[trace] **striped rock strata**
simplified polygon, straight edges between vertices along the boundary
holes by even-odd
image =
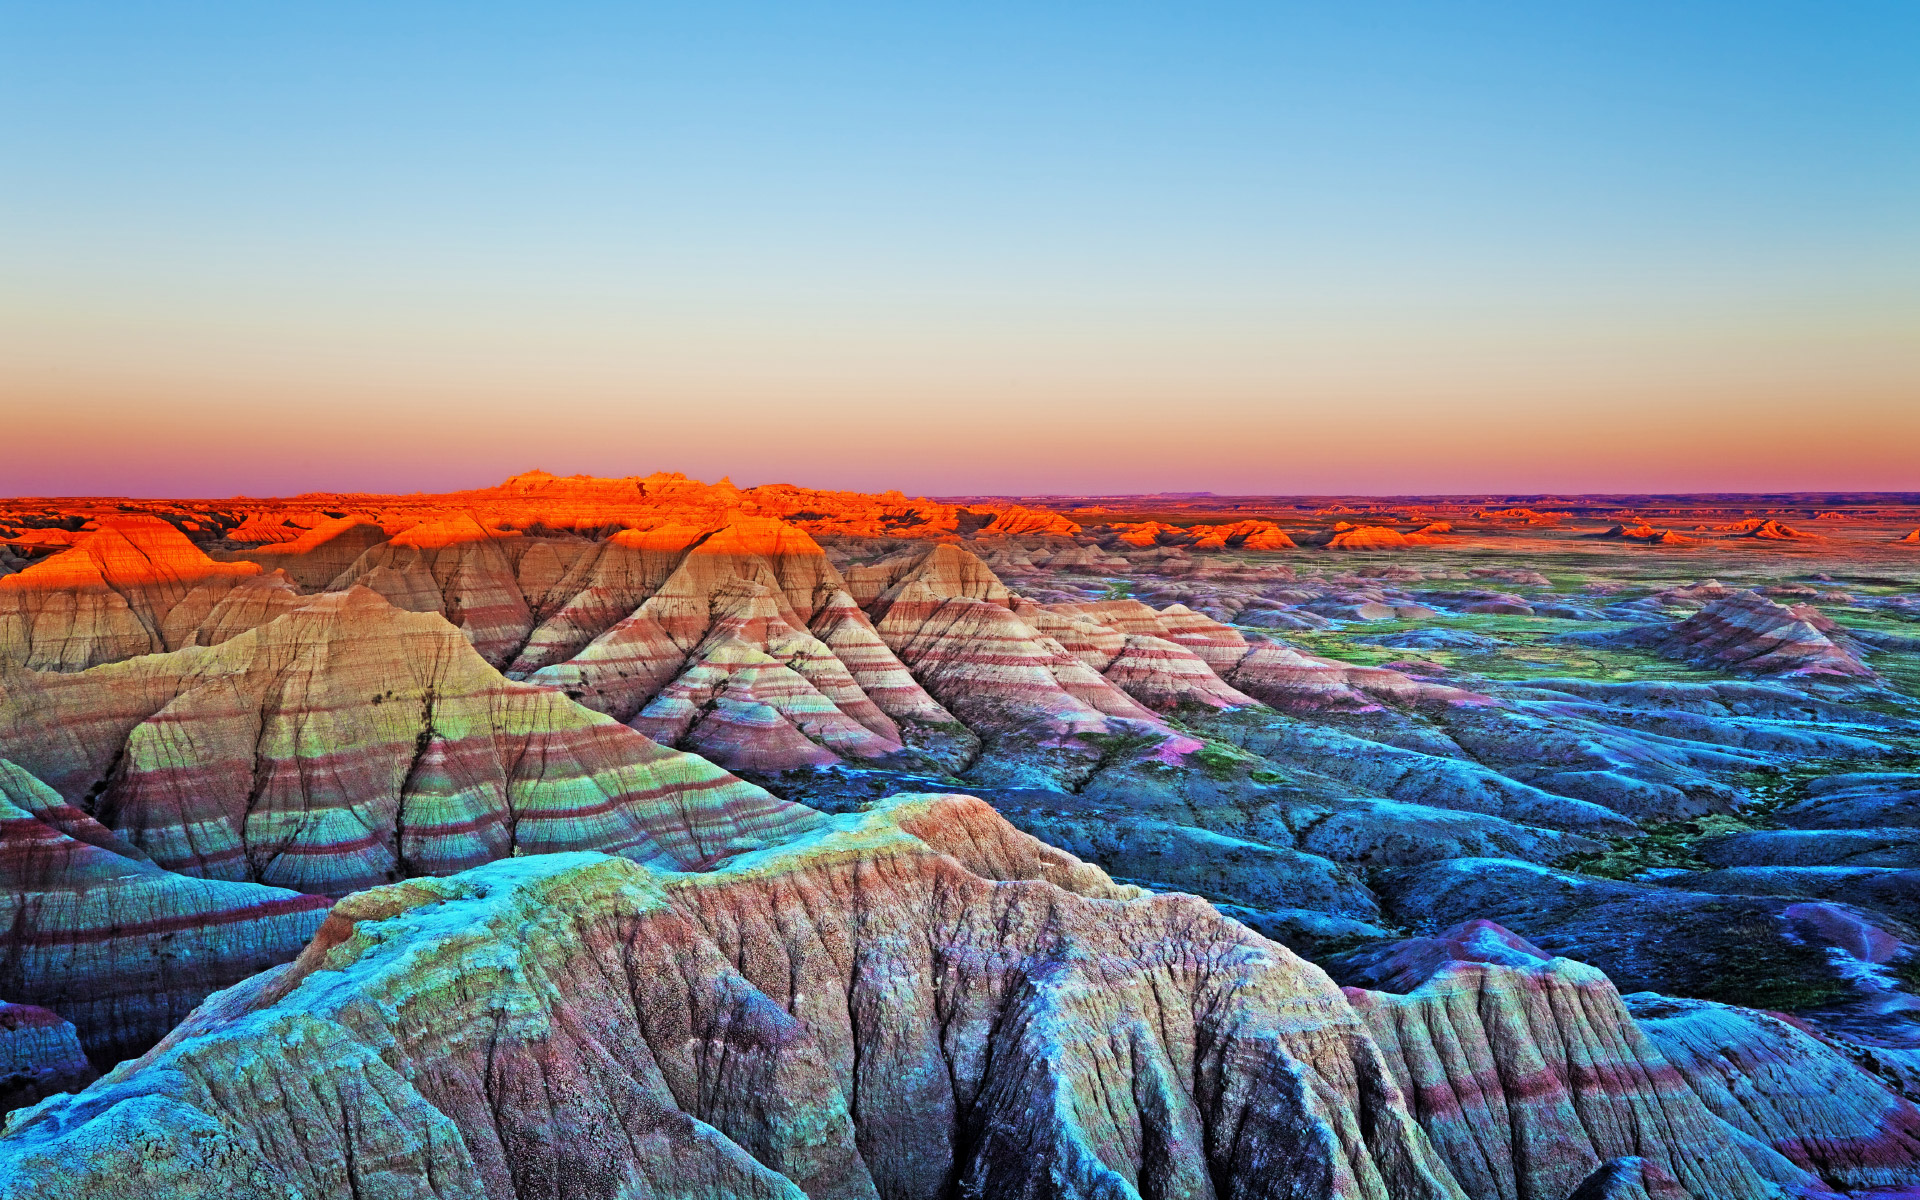
[[[1122,676],[1148,692],[1142,699],[1160,708],[1194,700],[1218,708],[1261,702],[1285,711],[1374,710],[1384,703],[1407,705],[1484,704],[1486,699],[1454,687],[1417,680],[1391,669],[1360,667],[1304,654],[1274,640],[1250,641],[1242,631],[1177,604],[1157,611],[1134,599],[1016,607],[1097,670],[1111,674],[1118,663]],[[1202,687],[1186,681],[1201,679],[1194,660],[1218,681]],[[1150,673],[1140,671],[1143,653],[1157,669]]]
[[[1202,535],[1194,544],[1195,549],[1236,549],[1270,551],[1294,548],[1296,544],[1292,538],[1271,521],[1261,520],[1247,520],[1230,524],[1207,527]]]
[[[1652,648],[1666,656],[1743,675],[1758,676],[1801,682],[1853,684],[1874,681],[1874,672],[1850,652],[1837,645],[1807,618],[1811,614],[1782,606],[1752,591],[1740,591],[1710,604],[1654,641]]]
[[[318,927],[330,903],[325,898],[247,882],[190,878],[164,870],[16,765],[0,759],[0,945],[0,985],[12,997],[55,1010],[72,1022],[88,1051],[105,1064],[140,1050],[183,1018],[207,994],[292,957]]]
[[[632,538],[618,559],[617,586],[591,584],[578,595],[606,596],[589,608],[576,600],[537,629],[515,670],[564,652],[581,631],[604,628],[568,659],[532,670],[527,679],[559,688],[590,707],[616,716],[658,740],[698,751],[731,768],[771,772],[838,762],[903,758],[910,745],[958,767],[976,745],[891,651],[846,590],[846,582],[807,534],[776,520],[743,517],[716,531],[677,530]],[[612,617],[616,607],[641,595],[630,615]],[[686,535],[682,545],[667,550],[668,541]]]
[[[1100,761],[1101,751],[1087,739],[1134,731],[1172,733],[1154,713],[1049,636],[1032,627],[1015,612],[1013,598],[977,557],[943,544],[924,553],[848,573],[853,597],[872,596],[866,606],[878,635],[929,692],[983,739],[983,758],[974,765],[974,776],[1004,783],[1054,786],[1086,777]]]
[[[233,543],[256,544],[290,542],[300,537],[304,530],[292,525],[285,520],[263,513],[253,513],[246,516],[238,526],[226,531],[225,540]]]
[[[1637,993],[1625,999],[1638,1024],[1710,1110],[1737,1129],[1765,1143],[1834,1188],[1852,1192],[1910,1184],[1920,1178],[1920,1109],[1817,1035],[1778,1015],[1716,1003]]]
[[[288,530],[296,536],[263,544],[247,546],[239,550],[212,550],[212,556],[223,561],[249,561],[270,569],[281,569],[304,590],[321,590],[344,571],[348,570],[362,554],[388,540],[389,534],[377,524],[360,517],[329,518],[307,530]],[[229,533],[229,542],[239,540]]]
[[[1416,1122],[1366,1024],[1321,973],[1187,897],[1146,897],[1019,833],[971,798],[917,796],[843,818],[803,839],[693,876],[577,853],[501,862],[448,879],[396,884],[345,900],[299,961],[218,996],[140,1062],[125,1064],[81,1096],[50,1100],[14,1122],[0,1142],[0,1195],[12,1200],[257,1195],[536,1198],[632,1195],[780,1198],[1302,1196],[1383,1200],[1456,1200],[1462,1195]]]
[[[531,633],[535,621],[516,580],[513,565],[498,543],[505,538],[481,526],[472,516],[465,515],[412,527],[367,550],[328,586],[336,592],[358,584],[379,593],[397,607],[417,612],[439,612],[463,631],[480,655],[496,667],[510,662]]]
[[[1554,958],[1491,922],[1475,921],[1439,936],[1400,943],[1354,974],[1383,990],[1346,989],[1349,1000],[1367,1019],[1409,1104],[1467,1195],[1478,1200],[1554,1200],[1572,1195],[1598,1173],[1595,1189],[1626,1172],[1615,1160],[1634,1158],[1633,1183],[1653,1200],[1723,1200],[1826,1189],[1822,1184],[1758,1139],[1723,1123],[1633,1022],[1612,984],[1598,970],[1567,959]]]
[[[1371,551],[1401,549],[1413,544],[1406,535],[1394,529],[1378,526],[1352,526],[1342,522],[1329,531],[1305,536],[1302,541],[1310,545],[1317,545],[1329,549],[1355,551]]]
[[[251,563],[216,563],[170,524],[152,516],[129,515],[108,518],[66,551],[0,579],[0,667],[15,665],[36,669],[69,670],[218,639],[218,633],[201,636],[203,624],[229,625],[231,607],[267,607],[294,593],[284,578],[261,577],[261,567]],[[228,595],[247,588],[246,599]]]
[[[438,616],[402,612],[365,588],[314,597],[287,615],[220,645],[146,657],[66,675],[20,672],[0,677],[0,748],[163,867],[207,878],[262,882],[334,895],[413,874],[444,874],[509,854],[592,848],[684,867],[713,859],[760,836],[786,834],[813,817],[806,809],[784,803],[692,756],[671,752],[549,690],[505,680]]]
[[[55,1093],[77,1091],[98,1077],[81,1047],[73,1025],[47,1009],[38,1006],[0,1001],[0,1113],[30,1104]]]
[[[91,1052],[149,1044],[207,992],[291,955],[333,896],[401,877],[452,872],[509,855],[592,848],[677,868],[695,868],[812,826],[819,814],[779,800],[698,758],[665,749],[549,690],[504,680],[439,616],[400,612],[366,588],[314,597],[284,617],[214,647],[151,655],[75,673],[0,672],[0,749],[21,764],[7,876],[15,973],[0,981],[15,997],[52,1006],[75,1022]]]

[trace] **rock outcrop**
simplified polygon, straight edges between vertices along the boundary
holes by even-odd
[[[1821,535],[1801,531],[1772,518],[1756,518],[1715,527],[1719,530],[1731,533],[1738,537],[1758,539],[1763,541],[1820,540]]]
[[[1295,548],[1296,542],[1274,522],[1263,520],[1247,520],[1228,524],[1195,528],[1200,535],[1192,546],[1200,550],[1238,549],[1256,551],[1275,551]]]
[[[329,518],[307,530],[288,529],[289,537],[233,551],[216,551],[212,556],[227,561],[249,561],[270,569],[281,569],[305,591],[322,590],[344,571],[348,570],[361,555],[388,540],[389,534],[378,524],[356,517]],[[230,533],[228,541],[241,541]]]
[[[76,1023],[88,1051],[107,1060],[151,1043],[208,992],[292,956],[336,895],[402,877],[448,873],[510,855],[590,848],[683,868],[700,867],[813,826],[819,814],[777,799],[694,756],[668,750],[548,689],[506,681],[439,615],[403,613],[364,588],[312,598],[284,616],[213,647],[149,655],[76,672],[0,672],[0,746],[11,752],[4,924],[9,965],[0,992],[57,1010]]]
[[[329,585],[329,590],[342,591],[357,584],[372,589],[400,608],[418,612],[439,612],[464,633],[483,658],[497,667],[512,661],[533,630],[533,616],[519,588],[511,562],[499,543],[506,537],[483,526],[469,514],[417,525],[365,551]]]
[[[72,1023],[88,1053],[103,1064],[138,1053],[187,1015],[207,994],[292,957],[318,927],[329,905],[328,899],[250,882],[191,878],[165,870],[12,762],[0,759],[0,954],[0,986],[13,998],[53,1010]],[[46,1064],[70,1079],[73,1065]]]
[[[47,1009],[37,1006],[0,1001],[0,1114],[32,1104],[54,1093],[78,1091],[98,1076],[81,1048],[73,1025]]]
[[[405,613],[365,588],[317,596],[279,619],[212,648],[149,656],[73,674],[0,675],[0,742],[27,768],[162,867],[208,879],[242,880],[335,895],[414,874],[445,874],[510,854],[589,848],[684,866],[707,862],[815,819],[808,809],[784,803],[693,756],[667,750],[547,689],[505,681],[439,616]]]
[[[1874,671],[1850,652],[1837,645],[1809,619],[1813,614],[1782,606],[1752,591],[1739,591],[1711,603],[1652,642],[1652,648],[1666,656],[1742,675],[1807,682],[1843,684],[1874,680]]]
[[[235,587],[260,574],[261,568],[251,563],[216,563],[168,522],[147,515],[124,515],[110,518],[67,550],[0,579],[0,668],[10,664],[34,669],[75,670],[136,655],[161,652],[194,643],[197,628]]]
[[[651,533],[621,545],[616,576],[607,582],[607,552],[593,559],[599,582],[591,579],[562,610],[542,624],[515,669],[564,654],[580,631],[601,629],[568,658],[533,670],[526,678],[553,687],[662,741],[698,751],[732,769],[769,772],[901,756],[909,745],[950,763],[972,751],[953,734],[958,724],[901,663],[848,592],[848,583],[805,532],[766,518],[738,518],[716,530]],[[975,559],[963,554],[996,589],[999,583]]]
[[[1814,1033],[1778,1015],[1719,1004],[1639,993],[1625,999],[1639,1026],[1710,1111],[1735,1128],[1770,1147],[1836,1189],[1852,1193],[1911,1184],[1920,1177],[1920,1108]]]
[[[1354,526],[1342,521],[1330,530],[1308,535],[1301,539],[1304,544],[1315,545],[1334,550],[1362,551],[1400,550],[1417,543],[1410,541],[1408,535],[1384,526]]]
[[[1684,1083],[1632,1020],[1610,980],[1589,966],[1547,954],[1491,922],[1475,921],[1442,934],[1385,948],[1348,974],[1382,990],[1347,989],[1348,999],[1366,1016],[1413,1110],[1469,1197],[1505,1200],[1569,1196],[1616,1159],[1640,1159],[1639,1184],[1649,1197],[1757,1197],[1816,1182],[1775,1152],[1728,1128]]]
[[[1591,535],[1599,538],[1627,540],[1651,545],[1674,546],[1694,546],[1700,544],[1700,539],[1689,537],[1668,529],[1658,529],[1643,522],[1632,525],[1616,524],[1599,534]]]
[[[1321,972],[1184,897],[1144,898],[1008,827],[977,800],[907,796],[794,843],[691,876],[580,853],[510,860],[447,879],[394,884],[344,901],[300,960],[216,997],[143,1060],[124,1065],[80,1097],[46,1103],[0,1137],[0,1194],[15,1200],[58,1197],[414,1195],[520,1197],[638,1194],[732,1197],[1317,1195],[1385,1200],[1456,1200],[1462,1195],[1416,1122],[1364,1023]]]

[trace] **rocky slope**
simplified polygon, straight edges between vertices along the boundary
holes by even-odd
[[[1735,674],[1839,684],[1873,680],[1873,670],[1847,650],[1835,644],[1819,627],[1818,615],[1807,610],[1786,607],[1748,590],[1730,593],[1650,641],[1653,649],[1669,657],[1720,668]]]
[[[1636,1158],[1639,1184],[1649,1196],[1761,1196],[1778,1187],[1819,1191],[1826,1185],[1758,1140],[1728,1127],[1688,1087],[1628,1014],[1610,980],[1589,966],[1549,955],[1490,921],[1464,923],[1440,936],[1383,947],[1345,972],[1383,990],[1346,989],[1350,1001],[1367,1019],[1415,1113],[1469,1196],[1517,1198],[1568,1196],[1613,1164]],[[1850,1068],[1869,1087],[1870,1076]]]
[[[490,701],[498,681],[440,637],[427,660],[464,661],[459,680],[390,678],[430,627],[350,638],[352,671],[374,681],[341,726],[306,735],[345,746],[355,765],[345,780],[314,779],[291,718],[275,721],[277,656],[321,656],[344,624],[314,613],[371,590],[399,609],[442,616],[489,663],[781,793],[830,810],[927,783],[978,790],[1025,828],[1145,884],[1195,890],[1304,950],[1330,938],[1379,934],[1380,907],[1359,872],[1447,859],[1499,857],[1546,864],[1657,822],[1728,811],[1739,795],[1724,779],[1802,755],[1883,753],[1875,741],[1809,725],[1804,694],[1698,685],[1640,688],[1546,679],[1523,689],[1412,667],[1359,665],[1305,652],[1212,603],[1042,599],[1015,591],[966,546],[935,538],[820,542],[733,489],[530,480],[520,510],[504,494],[422,520],[390,511],[292,513],[278,529],[306,533],[224,554],[274,551],[285,569],[228,590],[271,602],[223,604],[176,641],[241,646],[198,665],[137,659],[89,671],[76,691],[43,672],[0,683],[16,711],[43,714],[13,727],[17,758],[171,868],[334,895],[400,875],[457,871],[512,846],[638,846],[639,835],[595,815],[584,832],[572,807],[526,816],[515,777],[526,743],[488,746],[446,727],[484,725],[472,712],[507,704],[519,724],[592,741],[573,706],[509,689]],[[1534,614],[1550,607],[1511,592],[1411,593],[1352,581],[1331,594],[1288,573],[1286,588],[1250,582],[1295,610],[1427,620],[1444,610]],[[996,538],[982,521],[971,544],[1017,571],[1110,572],[1133,563],[1097,554],[1055,529]],[[1666,594],[1723,626],[1723,607],[1772,603],[1718,583]],[[1143,525],[1152,565],[1164,579],[1197,538]],[[1484,568],[1475,580],[1540,586],[1539,573]],[[360,545],[316,600],[299,591]],[[231,697],[181,674],[242,678]],[[1214,527],[1223,541],[1270,532],[1258,525]],[[25,573],[98,556],[81,546]],[[370,799],[342,806],[328,791],[366,791]],[[708,784],[670,777],[667,793]],[[238,569],[200,557],[194,569]]]
[[[299,959],[215,997],[154,1050],[74,1098],[57,1098],[15,1118],[0,1142],[0,1196],[33,1197],[256,1194],[534,1197],[633,1194],[718,1196],[1296,1196],[1515,1200],[1601,1193],[1628,1176],[1658,1200],[1826,1194],[1819,1177],[1716,1113],[1636,1027],[1603,977],[1485,925],[1399,950],[1385,981],[1401,991],[1338,990],[1319,970],[1185,897],[1148,897],[1020,833],[971,797],[905,796],[709,871],[686,874],[583,853],[523,859],[363,892],[342,903]],[[1809,1128],[1772,1109],[1773,1133]]]
[[[0,1001],[0,1112],[30,1105],[47,1096],[81,1089],[97,1077],[78,1040],[74,1026],[47,1009],[31,1005]]]
[[[292,597],[292,589],[251,563],[216,563],[170,523],[145,515],[122,515],[107,520],[64,552],[0,579],[0,668],[11,664],[35,669],[76,670],[105,662],[217,640],[229,634],[236,617],[230,610],[266,611]]]
[[[1672,504],[1580,506],[1537,526],[1514,505],[1316,503],[1297,512],[1160,499],[1135,512],[708,485],[673,476],[590,481],[534,475],[456,497],[305,497],[281,503],[0,503],[0,756],[9,759],[2,995],[60,1013],[101,1066],[146,1048],[209,990],[296,955],[333,900],[480,878],[503,897],[539,872],[516,854],[609,850],[666,895],[691,932],[810,1031],[816,996],[844,995],[863,936],[939,946],[940,963],[1049,964],[1093,1023],[1144,994],[1120,975],[1051,965],[1145,961],[1143,933],[1118,949],[1060,898],[1019,928],[914,924],[947,897],[1008,882],[921,821],[909,833],[967,868],[911,895],[874,859],[823,891],[803,850],[887,825],[863,809],[904,791],[972,791],[1017,828],[1106,870],[1105,877],[1052,860],[1107,910],[1137,886],[1198,896],[1156,934],[1169,948],[1262,945],[1232,920],[1336,966],[1398,961],[1344,1003],[1405,1103],[1368,1091],[1351,1119],[1418,1118],[1451,1195],[1658,1196],[1907,1186],[1905,1102],[1920,1093],[1912,801],[1918,604],[1885,527],[1824,520],[1822,539],[1749,537]],[[1012,1057],[992,1090],[995,1138],[955,1116],[941,1150],[867,1151],[924,1136],[836,1083],[858,1163],[816,1141],[763,1154],[774,1126],[824,1130],[811,1081],[770,1118],[715,1082],[670,1098],[740,1187],[939,1195],[966,1180],[1044,1191],[1106,1174],[1019,1174],[1008,1161],[1085,1163],[1075,1140],[1140,1195],[1336,1188],[1332,1168],[1272,1185],[1215,1160],[1217,1098],[1194,1081],[1102,1093],[1102,1122],[1054,1120],[1062,1087]],[[452,1124],[485,1187],[591,1194],[605,1180],[553,1149],[472,1152],[522,1137],[476,1107],[398,1100],[430,1149]],[[897,1065],[896,1036],[873,999],[830,1054]],[[586,1108],[554,1119],[625,1180],[630,1152],[598,1138],[628,1121]],[[247,1080],[253,1036],[197,1026],[159,1054],[219,1052]],[[934,806],[974,846],[1034,845],[957,800]],[[924,989],[888,943],[868,993],[913,1007]],[[195,1096],[216,1156],[254,1136],[241,1115]],[[1656,993],[1640,1037],[1595,969]],[[1590,538],[1603,523],[1643,517],[1699,536]],[[555,1007],[566,1030],[615,1031],[618,1006]],[[1018,1036],[940,1034],[995,1064]],[[526,1060],[567,1080],[586,1058],[542,1044]],[[770,905],[729,887],[773,862]],[[906,1185],[897,1163],[931,1156],[948,1174]],[[533,1094],[526,1071],[502,1075],[505,1114]],[[271,1173],[304,1156],[267,1135],[259,1156]],[[1752,1009],[1785,1009],[1806,1043],[1781,1035]],[[1162,1023],[1128,1062],[1179,1042]],[[1453,927],[1479,917],[1514,930],[1489,938]],[[368,1147],[357,1118],[340,1118],[341,1146]],[[1743,1048],[1723,1065],[1703,1050],[1709,1036]],[[91,1102],[75,1101],[55,1125],[81,1130]],[[1087,1076],[1111,1084],[1103,1043]],[[961,1011],[931,984],[936,1015]]]
[[[401,612],[365,588],[311,598],[281,617],[213,647],[152,654],[77,672],[0,672],[0,742],[18,761],[5,766],[11,816],[3,865],[10,994],[52,1007],[74,1021],[91,1053],[108,1056],[149,1043],[214,988],[292,955],[335,896],[396,878],[453,872],[509,855],[592,848],[682,868],[709,864],[818,822],[813,811],[783,802],[697,758],[667,750],[549,690],[505,681],[440,617]]]
[[[1638,1025],[1709,1110],[1740,1131],[1764,1143],[1835,1188],[1849,1192],[1909,1185],[1920,1170],[1920,1109],[1828,1040],[1782,1016],[1724,1005],[1638,993],[1625,999]]]
[[[0,760],[0,929],[0,986],[11,997],[61,1013],[95,1060],[106,1065],[143,1049],[179,1021],[209,993],[290,958],[317,929],[330,903],[325,898],[250,882],[192,878],[164,870],[118,835],[82,813],[15,764]],[[52,1086],[75,1073],[63,1054],[43,1063],[53,1074],[21,1086]]]
[[[1143,898],[1009,828],[977,800],[909,796],[793,843],[691,876],[583,854],[512,860],[449,879],[396,884],[346,901],[299,960],[215,998],[160,1046],[75,1099],[58,1099],[14,1120],[0,1146],[0,1196],[31,1197],[257,1194],[535,1197],[638,1194],[732,1197],[1301,1195],[1449,1200],[1462,1194],[1416,1123],[1364,1023],[1321,973],[1187,898]]]

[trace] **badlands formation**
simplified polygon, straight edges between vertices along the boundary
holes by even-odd
[[[0,1071],[0,1197],[1345,1197],[1541,1200],[1920,1196],[1920,575],[1914,497],[929,498],[531,473],[473,493],[216,501],[0,500]]]

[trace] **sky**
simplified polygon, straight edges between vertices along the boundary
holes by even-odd
[[[622,475],[678,469],[698,478],[936,494],[1210,491],[1291,494],[1920,488],[1920,6],[1910,0],[1611,2],[928,4],[57,3],[0,0],[0,493],[189,496],[482,487],[523,469]]]

